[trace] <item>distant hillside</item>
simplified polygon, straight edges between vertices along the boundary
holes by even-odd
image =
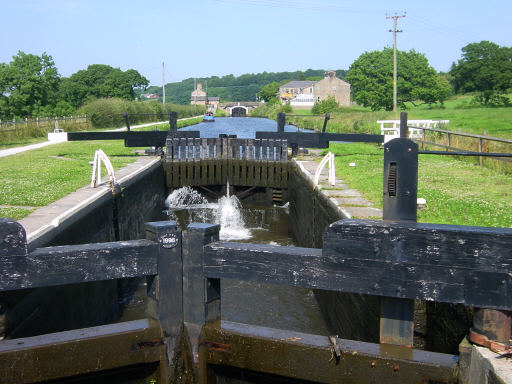
[[[288,81],[305,79],[310,80],[317,80],[322,78],[325,70],[321,69],[315,70],[309,69],[305,71],[285,72],[266,72],[255,74],[246,74],[236,77],[232,74],[221,77],[215,76],[204,78],[196,78],[196,82],[202,82],[204,91],[207,83],[208,89],[208,96],[215,96],[220,97],[221,102],[232,101],[256,101],[256,95],[261,88],[268,83],[275,82],[279,83]],[[179,104],[186,104],[190,103],[190,95],[194,88],[194,78],[189,78],[180,82],[170,83],[166,83],[166,101]],[[140,93],[152,93],[157,94],[161,99],[162,95],[162,87],[152,86],[145,91]],[[343,79],[346,74],[347,70],[336,70],[337,76]]]

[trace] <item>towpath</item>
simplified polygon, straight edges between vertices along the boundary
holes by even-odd
[[[11,148],[0,150],[0,157],[3,157],[39,148],[58,143],[54,141],[48,141],[40,143],[24,146]],[[168,121],[163,121],[159,122],[155,122],[131,126],[131,129],[135,129],[155,125],[159,125],[168,123]],[[178,121],[184,121],[197,118],[202,116],[196,116],[194,117],[178,119]],[[115,131],[122,131],[126,130],[126,127],[122,128],[109,130],[105,130],[108,132]]]
[[[328,181],[327,170],[327,166],[322,173],[318,185],[319,192],[323,194],[341,210],[344,216],[348,218],[369,219],[382,219],[382,210],[374,207],[372,203],[362,197],[360,192],[351,188],[341,179],[337,177],[335,182],[335,186],[330,185]],[[309,153],[298,157],[297,162],[305,175],[306,175],[313,181],[322,151],[321,150],[309,149]]]

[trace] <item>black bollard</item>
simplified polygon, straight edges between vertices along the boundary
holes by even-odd
[[[170,112],[169,117],[170,134],[174,137],[177,133],[177,121],[178,117],[177,112]]]
[[[400,117],[400,138],[406,138],[408,137],[408,133],[407,118],[408,120],[407,112],[401,112]]]
[[[327,113],[326,112],[323,125],[322,132],[325,133],[328,120],[330,120],[330,115],[331,114]]]
[[[278,132],[284,132],[284,128],[286,120],[286,116],[285,113],[281,112],[279,112],[277,117],[278,127]]]
[[[130,130],[130,124],[128,114],[129,113],[125,111],[124,113],[123,111],[123,116],[125,120],[126,124],[127,131],[129,132]]]

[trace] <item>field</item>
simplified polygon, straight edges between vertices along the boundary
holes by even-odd
[[[512,107],[491,108],[478,106],[471,104],[472,96],[460,96],[451,100],[446,101],[443,108],[439,105],[430,106],[426,105],[418,106],[408,105],[408,119],[413,120],[425,119],[440,120],[450,120],[450,124],[445,128],[450,130],[512,139]],[[331,113],[331,118],[328,124],[328,132],[379,133],[380,124],[375,123],[379,120],[398,120],[401,112],[373,111],[367,108],[354,106],[352,107],[341,107],[338,111]],[[302,127],[321,129],[323,122],[323,117],[288,117],[288,121]],[[310,114],[309,110],[295,110],[295,114]]]
[[[418,182],[418,196],[426,199],[427,203],[424,209],[418,211],[418,222],[496,227],[512,227],[512,176],[503,175],[486,168],[448,158],[444,156],[426,155],[419,155]],[[383,152],[381,148],[371,144],[339,144],[333,143],[328,150],[335,154],[336,170],[337,177],[343,179],[350,187],[358,190],[377,207],[382,208],[383,174]],[[352,162],[356,163],[355,167],[348,166]]]

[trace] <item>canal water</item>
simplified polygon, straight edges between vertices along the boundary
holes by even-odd
[[[264,118],[242,117],[226,117],[222,118],[215,118],[215,122],[202,123],[179,129],[182,131],[195,131],[200,130],[200,138],[217,138],[220,134],[237,135],[237,138],[255,138],[255,133],[259,131],[266,132],[277,132],[277,123],[276,121]],[[292,125],[285,125],[285,132],[314,132],[311,130],[304,130]]]
[[[221,223],[220,240],[288,246],[296,245],[291,234],[290,219],[287,205],[281,206],[243,206],[235,196],[224,196],[216,202],[209,202],[191,188],[183,188],[170,195],[162,208],[171,220],[176,220],[183,229],[191,222]],[[223,279],[221,283],[222,295],[222,319],[237,322],[323,335],[327,336],[328,332],[312,290]],[[200,130],[202,137],[218,137],[220,133],[235,134],[240,138],[255,138],[255,131],[277,131],[277,123],[273,120],[254,118],[217,118],[214,123],[203,123],[185,128],[189,130]],[[145,302],[145,287],[141,284],[133,296],[126,298],[127,303],[122,319],[123,321],[143,317]],[[285,131],[297,131],[296,127],[286,126]]]

